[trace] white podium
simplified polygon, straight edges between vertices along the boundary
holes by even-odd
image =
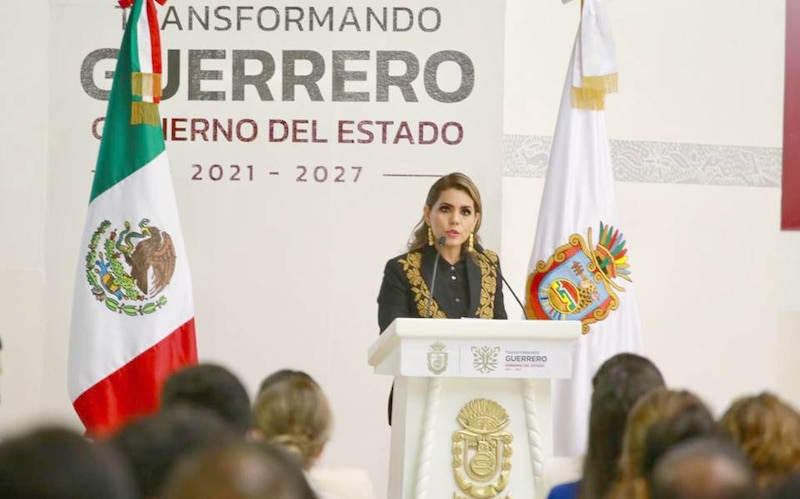
[[[543,498],[542,474],[545,459],[552,455],[552,431],[550,379],[571,377],[573,348],[581,330],[580,321],[547,321],[456,319],[396,319],[369,349],[369,361],[376,373],[395,376],[388,499],[501,499]]]

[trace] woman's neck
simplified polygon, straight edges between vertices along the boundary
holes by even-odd
[[[450,264],[454,264],[458,263],[461,259],[461,247],[454,248],[450,247],[443,247],[440,252],[441,257]]]

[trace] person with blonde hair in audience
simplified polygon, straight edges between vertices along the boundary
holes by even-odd
[[[612,488],[608,497],[615,499],[647,499],[649,495],[645,478],[649,476],[659,458],[674,445],[693,438],[714,435],[716,431],[716,423],[710,411],[703,401],[691,392],[665,389],[657,389],[645,395],[639,399],[628,414],[620,459],[619,478]]]
[[[365,473],[358,473],[363,470],[341,470],[342,474],[347,474],[350,480],[345,489],[332,490],[331,475],[320,474],[315,466],[331,436],[333,424],[332,410],[327,398],[319,385],[306,372],[290,370],[280,370],[267,377],[261,384],[254,409],[254,417],[256,425],[256,437],[278,446],[294,455],[306,473],[309,482],[321,499],[344,498],[368,498],[373,497],[371,485]],[[323,476],[328,476],[328,480],[322,480]]]
[[[742,450],[755,470],[759,486],[763,489],[769,488],[793,473],[800,471],[800,418],[794,408],[771,393],[765,392],[758,395],[743,397],[734,401],[724,414],[720,421],[720,426]]]

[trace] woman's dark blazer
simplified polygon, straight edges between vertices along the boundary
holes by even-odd
[[[378,298],[378,320],[381,334],[394,319],[402,317],[415,318],[426,317],[447,318],[436,302],[430,299],[430,290],[437,253],[433,246],[427,246],[419,250],[406,253],[389,260],[385,266],[384,275]],[[498,257],[495,253],[476,245],[476,251],[464,255],[469,291],[469,317],[492,319],[507,319],[503,298]],[[391,426],[393,389],[389,395],[388,412],[388,419]]]
[[[437,253],[433,246],[427,246],[419,250],[403,254],[392,259],[387,262],[378,298],[378,320],[381,333],[385,330],[394,319],[402,317],[422,317],[447,318],[435,300],[430,300],[430,285]],[[495,253],[476,245],[476,250],[464,256],[469,292],[469,317],[493,319],[507,319],[503,298],[498,257]]]

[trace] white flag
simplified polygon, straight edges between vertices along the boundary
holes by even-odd
[[[526,311],[530,319],[582,320],[584,334],[577,342],[572,379],[554,381],[553,388],[554,454],[558,456],[575,456],[585,453],[592,377],[604,360],[620,352],[640,353],[642,349],[639,313],[633,281],[636,266],[630,267],[622,223],[617,205],[604,108],[605,93],[616,90],[616,67],[602,0],[585,0],[582,28],[577,37],[566,79],[549,163],[530,263],[526,293]],[[587,36],[589,25],[604,32],[604,36]],[[582,38],[591,38],[591,43],[581,43]],[[604,68],[600,74],[589,68]]]

